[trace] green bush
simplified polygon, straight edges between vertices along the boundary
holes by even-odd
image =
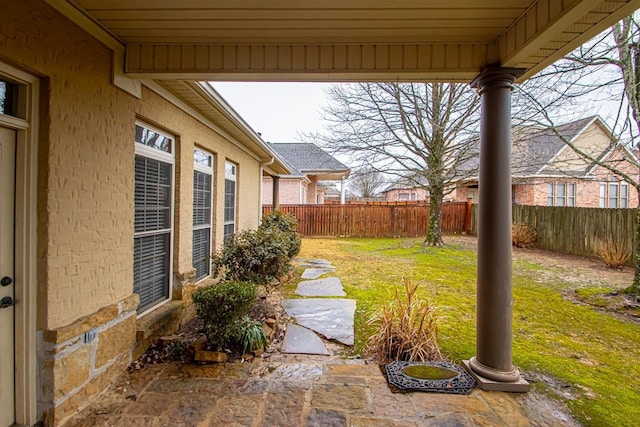
[[[238,233],[226,240],[221,251],[212,256],[213,273],[217,276],[224,272],[226,280],[253,282],[266,285],[283,276],[291,269],[290,262],[299,253],[301,240],[295,231],[295,219],[278,211],[265,217],[258,230],[251,230]]]
[[[290,259],[292,259],[300,253],[301,244],[301,240],[296,231],[297,222],[296,218],[290,215],[282,213],[281,211],[274,211],[264,216],[261,223],[260,228],[267,230],[279,230],[287,235],[287,242],[289,246],[287,249],[287,254]]]
[[[214,347],[219,347],[236,342],[239,334],[240,321],[247,312],[250,306],[257,298],[257,287],[251,283],[235,281],[224,281],[214,285],[197,289],[193,296],[193,300],[196,306],[196,316],[204,321],[204,332],[210,344]]]

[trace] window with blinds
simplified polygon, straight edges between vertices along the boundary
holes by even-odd
[[[173,177],[173,139],[154,130],[147,129],[142,125],[136,124],[135,182],[134,247],[133,275],[134,279],[134,292],[140,296],[139,314],[169,299],[171,294],[171,284]],[[155,142],[150,144],[150,138]]]
[[[194,154],[193,206],[193,229],[192,252],[192,260],[193,266],[196,270],[196,281],[202,280],[210,275],[210,260],[212,236],[211,232],[212,216],[212,188],[213,166],[213,156],[203,150],[195,149]]]
[[[225,240],[232,236],[235,232],[236,204],[236,177],[237,169],[236,165],[230,162],[226,162],[225,167],[225,194],[224,199],[225,203],[224,208],[224,238]]]

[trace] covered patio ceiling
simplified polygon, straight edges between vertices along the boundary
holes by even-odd
[[[289,81],[365,81],[378,80],[423,81],[470,81],[487,65],[526,69],[520,80],[531,76],[639,7],[639,0],[341,0],[51,0],[46,1],[110,46],[116,54],[116,75],[139,79]]]

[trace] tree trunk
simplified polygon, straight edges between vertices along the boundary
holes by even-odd
[[[640,294],[640,206],[636,209],[635,222],[636,220],[635,235],[635,247],[633,248],[634,264],[635,269],[633,282],[631,286],[626,289],[627,293],[632,295],[639,296]]]
[[[442,190],[430,188],[429,191],[430,202],[429,217],[429,223],[427,233],[422,245],[423,247],[427,246],[443,246],[442,233],[441,229],[442,207],[443,199],[444,195]]]

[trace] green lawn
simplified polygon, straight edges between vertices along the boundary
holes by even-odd
[[[602,426],[638,426],[640,418],[640,326],[622,321],[584,305],[579,305],[562,298],[562,291],[572,290],[577,287],[560,279],[559,271],[532,262],[514,261],[514,325],[513,361],[526,376],[543,374],[569,386],[567,390],[575,397],[565,400],[575,418],[585,425]],[[451,360],[467,359],[475,354],[475,280],[476,252],[457,245],[420,250],[420,239],[304,239],[300,258],[326,258],[335,265],[349,297],[357,300],[355,354],[359,354],[373,331],[366,323],[382,302],[390,298],[395,288],[403,286],[401,279],[404,274],[420,285],[420,295],[437,304],[441,316],[439,341],[443,353]],[[580,293],[589,293],[590,285],[597,293],[608,289],[605,283],[580,286]],[[291,295],[295,287],[291,284],[283,288],[285,295]],[[535,381],[533,386],[544,392],[545,388],[543,381]]]

